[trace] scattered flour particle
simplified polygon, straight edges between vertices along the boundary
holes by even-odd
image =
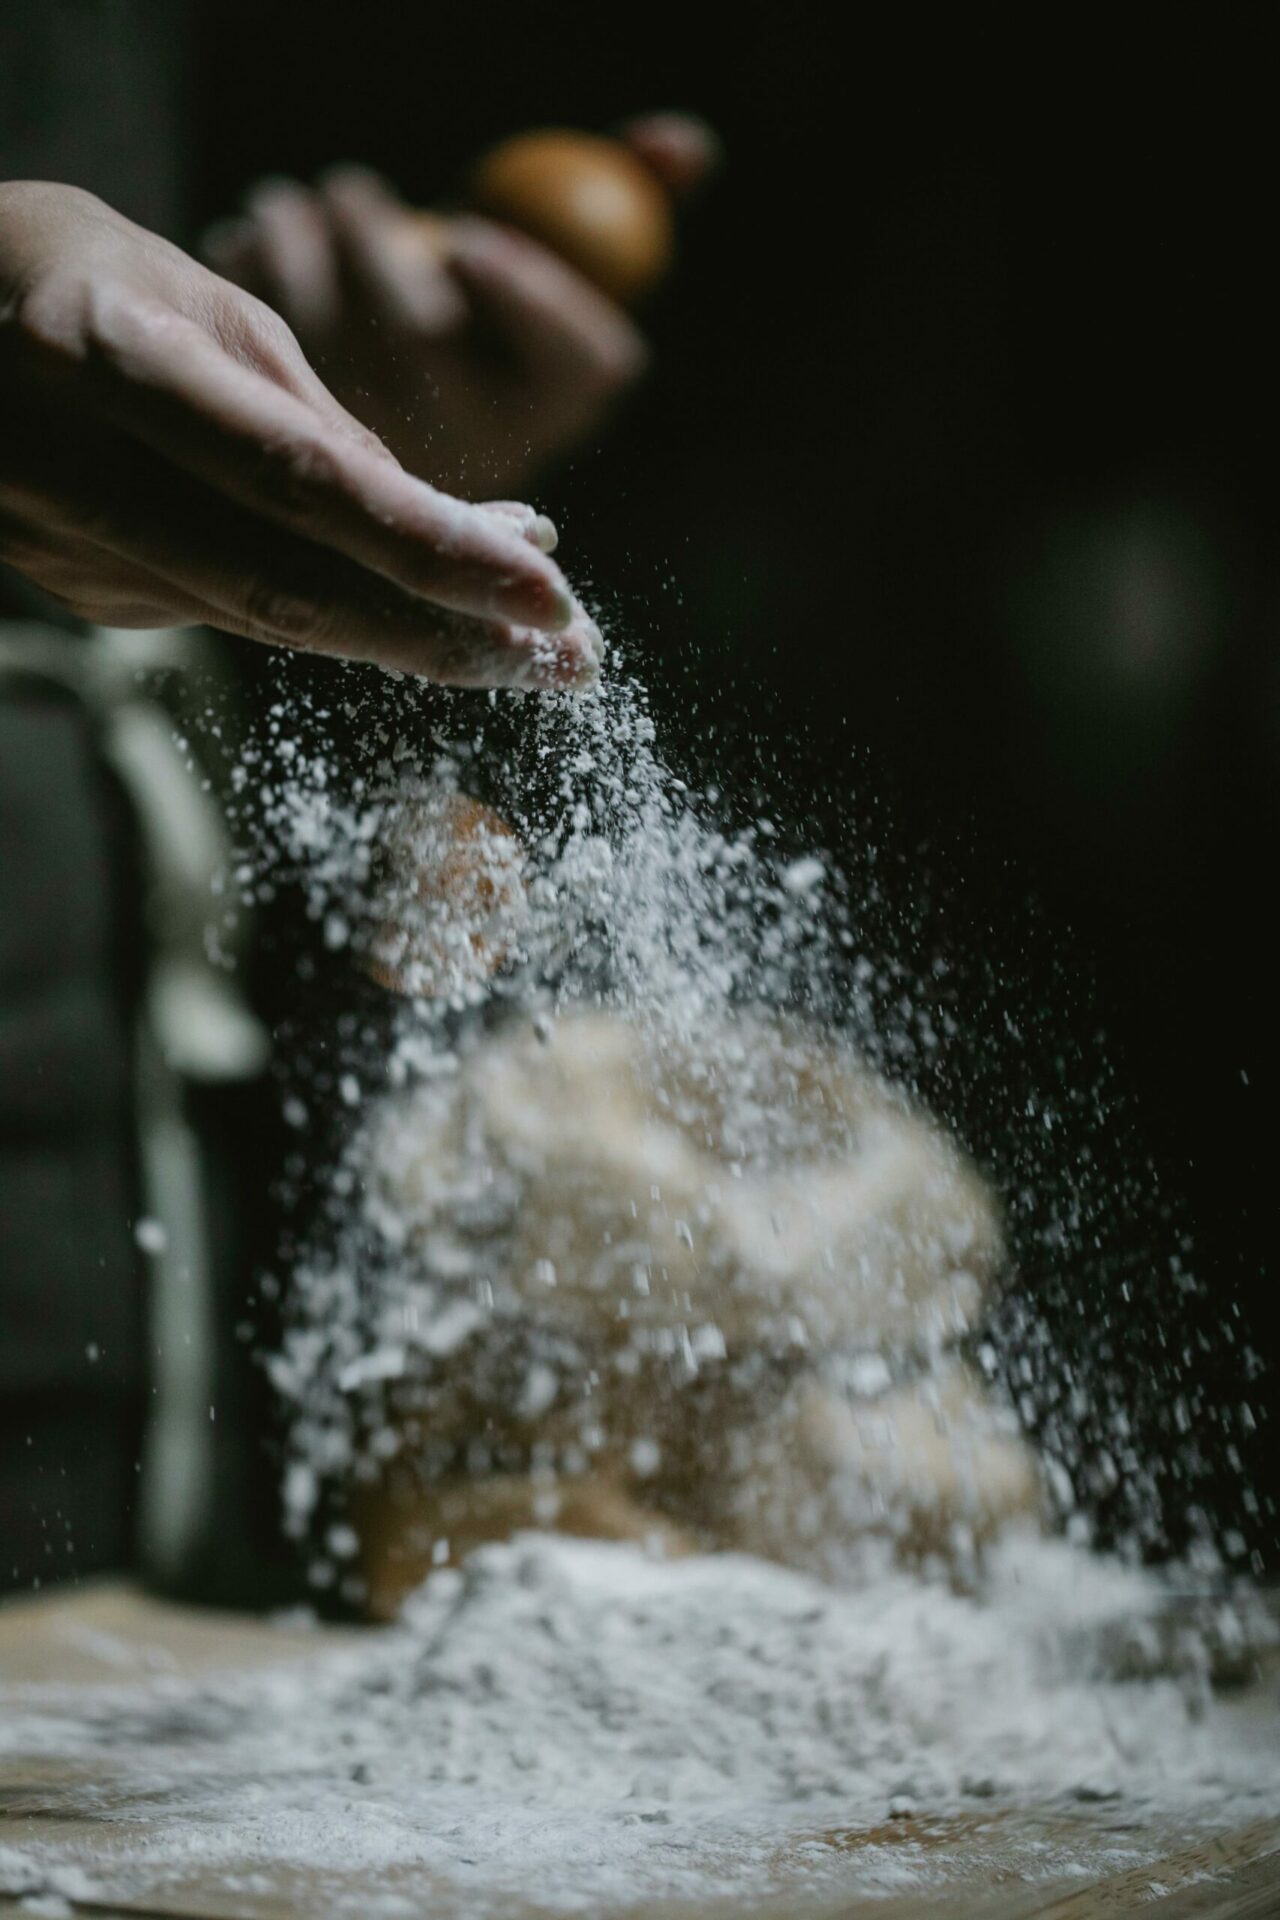
[[[848,1384],[854,1393],[863,1397],[873,1397],[883,1392],[890,1386],[892,1379],[891,1370],[884,1356],[878,1353],[864,1353],[854,1357],[850,1363],[847,1372]]]
[[[487,1320],[484,1312],[471,1300],[459,1300],[448,1305],[425,1325],[419,1335],[419,1343],[426,1352],[437,1357],[445,1356],[457,1350]]]
[[[810,893],[821,884],[825,876],[825,867],[821,860],[813,856],[806,856],[793,861],[783,868],[780,877],[782,885],[788,893],[798,896]]]
[[[402,1346],[391,1345],[381,1347],[346,1364],[338,1373],[338,1385],[343,1392],[349,1392],[376,1382],[399,1378],[403,1375],[406,1365],[406,1349]]]
[[[517,1410],[521,1418],[536,1419],[548,1410],[555,1401],[559,1388],[559,1382],[555,1371],[544,1362],[534,1361],[528,1368],[519,1398]]]
[[[727,1345],[721,1329],[712,1323],[695,1328],[690,1337],[690,1348],[695,1359],[701,1363],[723,1360],[727,1355]]]

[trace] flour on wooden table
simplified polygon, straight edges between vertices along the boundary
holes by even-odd
[[[36,1885],[41,1863],[89,1870],[103,1894],[138,1897],[175,1874],[249,1890],[278,1868],[325,1875],[327,1913],[390,1917],[422,1910],[395,1879],[404,1869],[439,1877],[469,1915],[482,1916],[515,1892],[562,1912],[592,1913],[657,1895],[759,1894],[789,1884],[867,1892],[928,1882],[941,1868],[914,1845],[841,1850],[837,1835],[886,1823],[1031,1808],[1091,1823],[1077,1853],[1033,1846],[1007,1863],[1028,1875],[1099,1872],[1111,1846],[1125,1865],[1160,1847],[1147,1833],[1248,1823],[1280,1807],[1280,1706],[1273,1677],[1232,1698],[1209,1692],[1209,1661],[1267,1658],[1264,1623],[1225,1604],[1166,1621],[1168,1594],[1158,1579],[1043,1538],[1012,1538],[994,1552],[983,1594],[968,1598],[886,1568],[857,1592],[837,1592],[802,1575],[734,1554],[658,1562],[638,1546],[525,1535],[432,1578],[400,1626],[306,1664],[217,1683],[157,1677],[146,1686],[8,1700],[0,1724],[0,1754],[110,1761],[112,1785],[103,1834],[124,1841],[135,1816],[146,1822],[133,1863],[114,1871],[54,1848],[0,1859],[0,1886]]]

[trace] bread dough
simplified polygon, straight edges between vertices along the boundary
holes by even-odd
[[[691,1044],[644,1032],[617,1014],[584,1011],[542,1032],[525,1021],[486,1036],[444,1073],[389,1103],[370,1139],[370,1205],[437,1314],[421,1331],[426,1378],[400,1459],[363,1503],[369,1580],[381,1605],[429,1565],[432,1541],[475,1542],[527,1525],[658,1534],[667,1542],[738,1548],[841,1578],[850,1576],[860,1543],[885,1538],[905,1557],[941,1556],[958,1568],[1011,1517],[1036,1512],[1040,1485],[1034,1456],[950,1347],[974,1321],[1003,1252],[993,1194],[951,1138],[838,1039],[754,1014],[737,1015]],[[414,1460],[435,1461],[415,1497]]]
[[[890,1539],[902,1557],[917,1560],[938,1558],[960,1568],[1010,1521],[1036,1517],[1042,1494],[1036,1457],[966,1364],[949,1355],[933,1371],[866,1402],[852,1402],[814,1381],[802,1381],[776,1416],[739,1436],[725,1500],[724,1537],[731,1545],[833,1578],[850,1569],[850,1550],[870,1535]]]
[[[600,1472],[554,1487],[527,1473],[445,1477],[425,1484],[413,1479],[385,1481],[353,1498],[350,1511],[360,1540],[369,1614],[377,1620],[394,1620],[404,1599],[438,1566],[461,1562],[477,1546],[521,1532],[549,1530],[585,1538],[637,1541],[664,1557],[691,1552],[694,1541],[660,1512],[646,1506],[615,1476]]]
[[[589,1012],[561,1020],[546,1041],[525,1024],[490,1039],[465,1060],[457,1077],[396,1106],[373,1155],[385,1208],[429,1256],[433,1239],[500,1242],[503,1277],[541,1313],[618,1340],[637,1327],[714,1323],[731,1351],[773,1343],[933,1351],[971,1325],[1002,1252],[998,1213],[986,1184],[945,1134],[870,1071],[849,1046],[746,1014],[705,1039],[705,1056],[654,1044],[620,1016]]]

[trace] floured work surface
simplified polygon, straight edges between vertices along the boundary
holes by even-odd
[[[123,1587],[104,1586],[0,1608],[0,1908],[40,1913],[144,1914],[206,1920],[282,1920],[282,1916],[548,1916],[811,1916],[873,1911],[889,1920],[937,1914],[1000,1920],[1067,1919],[1140,1910],[1244,1920],[1280,1911],[1280,1820],[1267,1784],[1278,1755],[1274,1682],[1247,1689],[1224,1707],[1231,1737],[1259,1776],[1258,1792],[1200,1815],[1140,1807],[1105,1784],[1079,1790],[1074,1804],[1012,1811],[976,1781],[970,1807],[938,1813],[902,1794],[877,1822],[805,1821],[782,1809],[772,1839],[758,1816],[743,1824],[722,1807],[707,1819],[686,1819],[675,1801],[655,1837],[653,1809],[578,1817],[560,1794],[520,1825],[496,1816],[485,1853],[486,1822],[465,1811],[466,1786],[452,1786],[453,1829],[481,1851],[469,1858],[453,1849],[445,1872],[431,1860],[438,1833],[394,1837],[403,1807],[390,1803],[353,1724],[348,1778],[335,1780],[334,1754],[345,1750],[341,1725],[318,1753],[301,1720],[291,1760],[291,1730],[270,1704],[306,1695],[297,1678],[343,1666],[364,1672],[373,1649],[395,1645],[395,1637],[269,1625],[162,1605]],[[255,1778],[238,1720],[250,1702],[277,1724],[266,1767]],[[629,1820],[656,1840],[629,1890]],[[78,1716],[87,1732],[80,1752],[67,1742]],[[1043,1741],[1053,1744],[1069,1729],[1045,1723]],[[434,1802],[446,1827],[449,1793]]]

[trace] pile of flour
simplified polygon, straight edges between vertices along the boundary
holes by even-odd
[[[765,1819],[821,1805],[831,1816],[871,1825],[904,1805],[952,1812],[969,1797],[1040,1802],[1057,1797],[1163,1799],[1261,1786],[1257,1756],[1218,1750],[1206,1689],[1209,1637],[1190,1627],[1176,1646],[1161,1633],[1159,1583],[1061,1544],[1022,1535],[996,1551],[982,1595],[966,1597],[885,1564],[860,1590],[839,1592],[787,1569],[733,1553],[662,1561],[632,1545],[529,1535],[478,1551],[463,1568],[435,1575],[410,1605],[403,1632],[336,1700],[336,1719],[371,1775],[387,1780],[408,1757],[420,1787],[474,1787],[499,1799],[578,1810],[637,1806],[690,1812],[754,1810]],[[1244,1619],[1224,1608],[1218,1631],[1237,1641],[1249,1630]],[[1275,1753],[1266,1786],[1280,1784],[1280,1752]]]
[[[1251,1667],[1250,1633],[1267,1659],[1263,1624],[1221,1604],[1193,1622],[1153,1577],[1036,1536],[1008,1540],[993,1557],[982,1596],[965,1597],[885,1567],[857,1591],[837,1592],[799,1574],[736,1555],[657,1561],[638,1546],[526,1535],[431,1577],[400,1626],[308,1663],[218,1684],[169,1681],[66,1698],[61,1712],[26,1713],[15,1699],[0,1719],[0,1753],[83,1758],[94,1745],[111,1751],[114,1789],[149,1821],[141,1862],[120,1873],[61,1853],[62,1866],[90,1870],[101,1894],[122,1898],[190,1872],[250,1891],[270,1867],[298,1867],[325,1876],[327,1911],[391,1916],[422,1911],[397,1874],[426,1872],[477,1917],[513,1891],[560,1911],[592,1912],[650,1897],[837,1885],[849,1895],[943,1876],[947,1852],[890,1843],[851,1857],[839,1837],[901,1819],[901,1840],[951,1817],[1035,1811],[1066,1843],[1010,1848],[1004,1863],[1031,1876],[1103,1870],[1110,1826],[1125,1865],[1170,1844],[1170,1827],[1248,1822],[1280,1805],[1280,1704],[1273,1679],[1221,1697],[1206,1685],[1210,1657]],[[49,1858],[9,1856],[9,1884],[40,1885]],[[1073,1855],[1070,1820],[1090,1824]]]

